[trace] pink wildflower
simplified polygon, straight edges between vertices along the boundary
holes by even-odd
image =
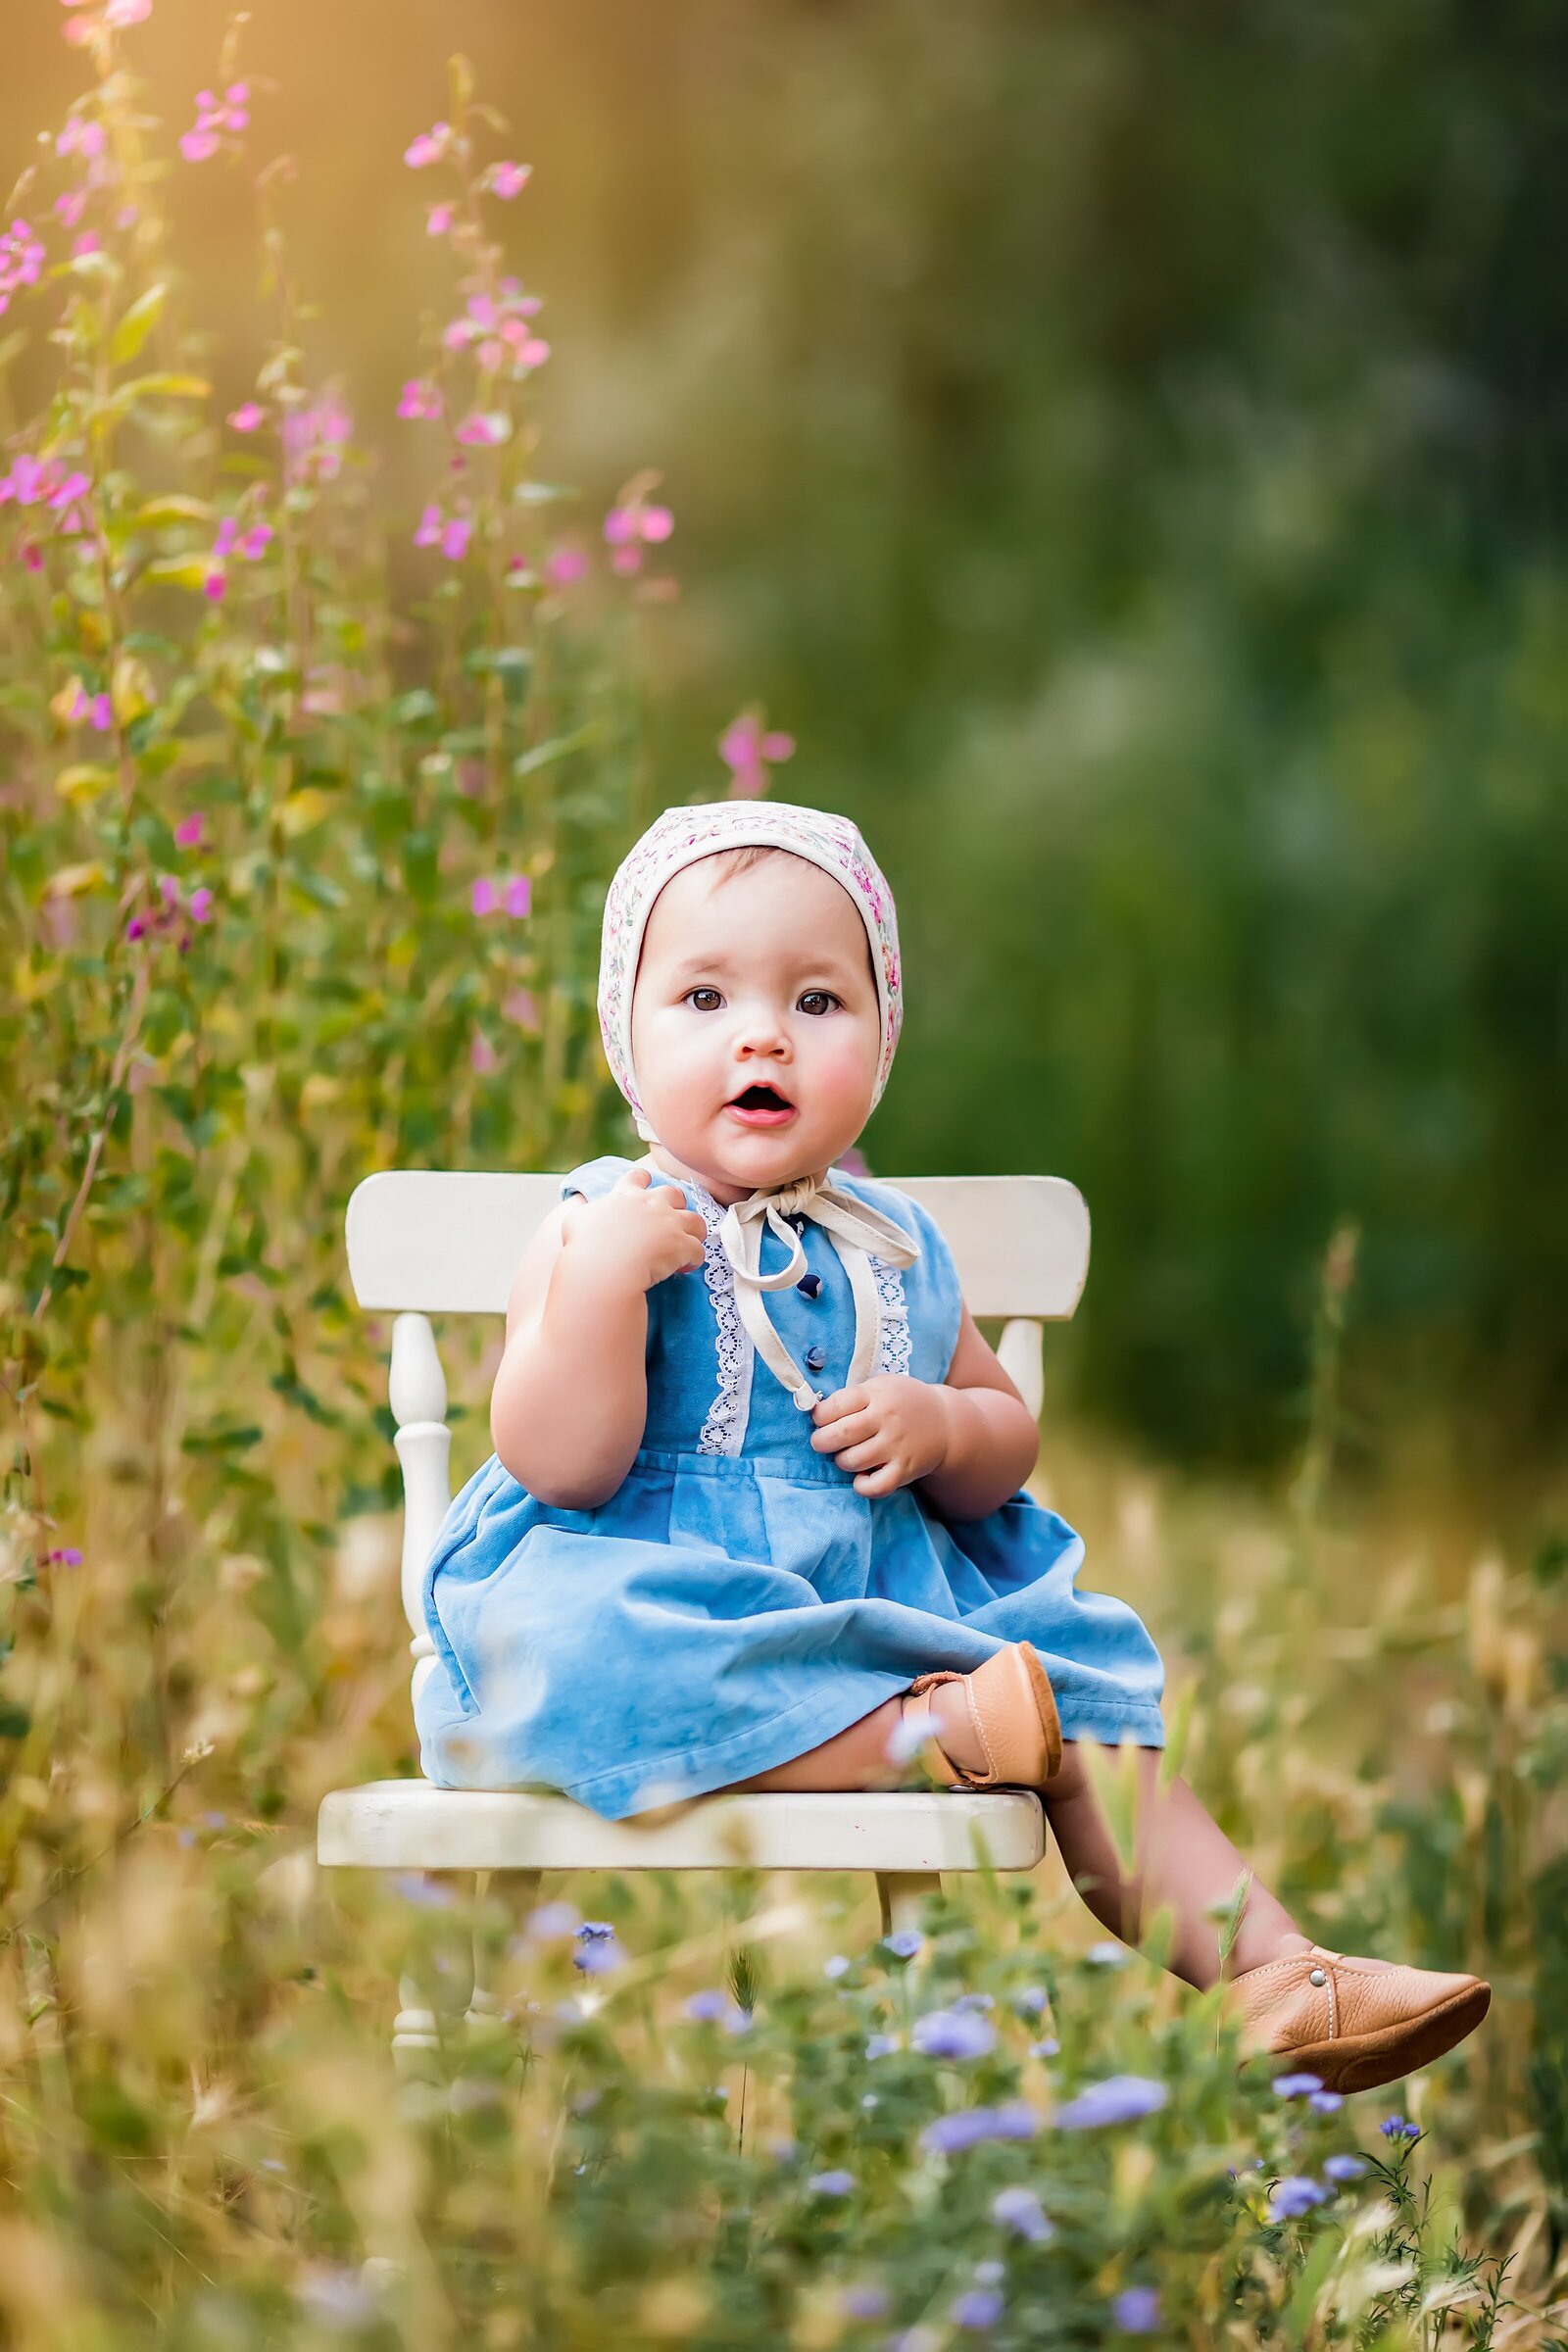
[[[233,430],[243,434],[255,433],[266,421],[266,411],[260,404],[253,400],[244,403],[228,416],[227,420]]]
[[[427,215],[427,234],[432,237],[446,236],[452,228],[456,215],[456,205],[450,199],[429,207]]]
[[[113,729],[114,719],[112,699],[108,693],[98,693],[91,698],[87,715],[91,726],[97,733],[108,733]]]
[[[204,817],[202,811],[194,811],[179,821],[174,830],[174,839],[177,845],[183,848],[198,847],[201,843],[204,825]]]
[[[71,1546],[51,1548],[47,1554],[47,1564],[71,1567],[80,1566],[84,1554],[78,1547]]]
[[[106,143],[106,132],[102,122],[73,115],[56,140],[56,156],[62,159],[77,154],[86,162],[103,155]]]
[[[211,919],[214,898],[213,890],[205,885],[199,887],[192,892],[189,902],[188,910],[193,920],[199,923],[205,923]]]
[[[451,136],[450,125],[444,122],[437,122],[428,132],[417,134],[405,151],[404,160],[409,168],[418,170],[437,163],[444,155]]]
[[[100,251],[100,240],[97,234],[91,231],[84,231],[74,239],[72,248],[72,256],[75,261],[86,258]]]
[[[718,750],[731,771],[730,798],[755,797],[766,791],[768,780],[765,763],[783,761],[792,756],[796,748],[794,739],[783,731],[763,731],[759,714],[750,710],[733,721],[718,741]]]
[[[440,544],[443,520],[440,506],[430,502],[423,510],[414,536],[414,543],[420,547],[432,547]]]
[[[499,909],[519,920],[531,912],[531,880],[526,874],[477,879],[472,885],[470,905],[475,916],[482,917]]]
[[[315,480],[324,482],[335,479],[342,469],[342,452],[351,437],[352,421],[347,410],[329,393],[311,405],[288,413],[282,420],[281,431],[286,470],[291,481]]]
[[[398,417],[414,420],[439,419],[443,413],[443,400],[439,387],[428,379],[416,378],[405,381],[397,408]]]
[[[523,987],[512,992],[502,1004],[503,1015],[524,1030],[535,1031],[539,1026],[537,1002],[533,993]]]
[[[492,1044],[482,1031],[475,1030],[470,1047],[470,1064],[475,1073],[482,1075],[492,1074],[499,1066],[500,1057]]]
[[[115,28],[122,28],[148,20],[152,12],[153,0],[108,0],[104,15],[106,24]]]
[[[203,583],[203,594],[210,601],[215,603],[222,601],[226,594],[227,582],[226,574],[219,568],[208,572]]]
[[[648,505],[639,497],[616,504],[607,513],[603,528],[605,540],[612,548],[612,566],[618,573],[629,574],[640,570],[643,559],[642,543],[658,543],[667,539],[673,530],[673,518],[667,507]]]
[[[584,551],[574,546],[564,545],[552,550],[543,566],[546,578],[558,586],[567,585],[585,576],[588,570],[588,560]]]
[[[467,416],[456,428],[455,439],[466,446],[492,447],[498,445],[506,439],[509,428],[508,419],[494,414],[474,412]]]
[[[56,215],[67,228],[75,228],[84,215],[90,192],[88,185],[84,184],[66,190],[55,201],[54,210]]]
[[[501,199],[511,200],[519,194],[531,175],[531,167],[508,160],[498,162],[490,167],[485,175],[483,184]]]
[[[21,287],[30,287],[38,282],[46,256],[46,250],[24,219],[16,218],[0,235],[0,315],[8,308],[11,293]]]
[[[460,561],[466,553],[473,527],[470,517],[457,516],[445,522],[440,539],[441,551],[449,560]]]

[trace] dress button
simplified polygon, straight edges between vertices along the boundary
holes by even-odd
[[[1313,1986],[1322,1987],[1327,1982],[1326,1973],[1320,1968],[1315,1967],[1309,1974],[1309,1982]]]
[[[807,1349],[804,1360],[807,1368],[813,1373],[821,1371],[826,1363],[826,1349],[819,1346],[812,1346]]]
[[[822,1278],[814,1273],[808,1273],[800,1279],[796,1287],[810,1300],[814,1300],[819,1295],[822,1287]]]

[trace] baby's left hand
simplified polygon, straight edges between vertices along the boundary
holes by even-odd
[[[868,1496],[886,1495],[939,1469],[947,1455],[950,1429],[945,1389],[903,1374],[880,1374],[827,1396],[813,1408],[812,1449],[836,1456],[841,1468],[854,1474],[855,1491]]]

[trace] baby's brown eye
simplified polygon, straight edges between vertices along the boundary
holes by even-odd
[[[818,1016],[839,1001],[829,992],[820,990],[805,991],[799,1002],[801,1009],[810,1014]]]
[[[712,987],[698,987],[688,992],[688,998],[700,1011],[713,1009],[721,1003],[719,992]],[[700,1001],[705,999],[711,1001],[707,1003]]]

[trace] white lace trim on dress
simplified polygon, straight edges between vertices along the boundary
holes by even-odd
[[[869,1261],[878,1292],[881,1319],[876,1368],[879,1373],[908,1374],[911,1360],[911,1344],[907,1315],[907,1307],[902,1271],[894,1264],[873,1256]]]
[[[699,1436],[698,1453],[738,1456],[742,1452],[747,1423],[754,1355],[753,1344],[742,1323],[736,1300],[734,1272],[718,1237],[724,1211],[699,1185],[691,1188],[706,1226],[704,1275],[716,1319],[717,1392]]]

